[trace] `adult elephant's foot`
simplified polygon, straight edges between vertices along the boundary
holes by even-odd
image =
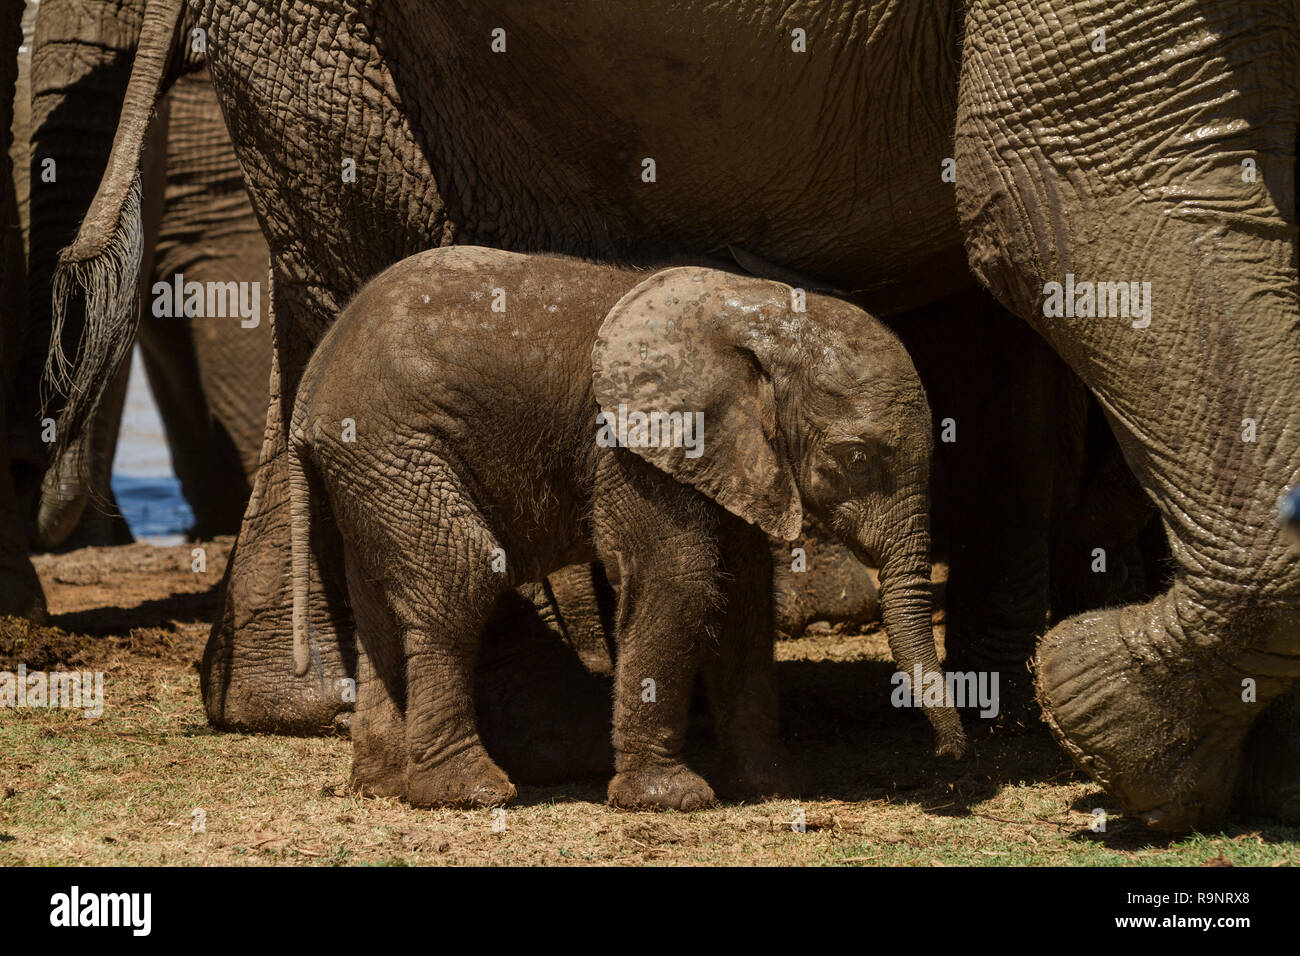
[[[480,745],[474,744],[450,756],[427,765],[412,763],[407,775],[406,797],[412,807],[421,808],[447,807],[472,809],[506,806],[516,798],[516,790],[507,776]]]
[[[1300,825],[1300,682],[1270,706],[1251,729],[1239,779],[1234,808],[1246,814],[1262,816],[1290,825]]]
[[[1185,588],[1178,585],[1149,603],[1082,615],[1056,626],[1040,643],[1035,664],[1038,694],[1051,730],[1076,762],[1118,799],[1124,810],[1156,830],[1179,834],[1214,823],[1228,810],[1247,732],[1266,705],[1292,681],[1286,671],[1299,663],[1275,653],[1297,624],[1292,612],[1276,612],[1248,621],[1227,622],[1198,607]],[[1229,651],[1215,636],[1220,627],[1240,636],[1252,625],[1258,629],[1250,649]]]
[[[24,618],[34,623],[44,624],[48,617],[46,602],[40,582],[33,567],[24,550],[18,553],[0,554],[0,616],[12,616]]]
[[[342,581],[342,576],[330,561],[339,562],[338,546],[321,546],[319,562],[314,562],[309,601],[311,644],[311,664],[305,676],[295,676],[293,666],[289,556],[289,515],[282,443],[274,456],[264,461],[258,473],[241,532],[229,560],[223,585],[221,609],[210,634],[200,668],[200,689],[210,724],[221,729],[306,734],[319,734],[342,729],[338,725],[355,700],[355,644],[350,616],[341,586],[322,587],[319,564],[324,564],[326,580]],[[277,429],[267,442],[282,442]]]
[[[0,433],[0,616],[15,616],[25,618],[35,623],[44,623],[47,618],[47,608],[41,584],[28,556],[26,536],[23,532],[19,517],[19,505],[15,495],[9,466],[5,460],[8,455],[7,446]],[[0,397],[0,415],[4,414],[4,402]]]
[[[705,780],[678,761],[667,758],[654,757],[624,758],[619,759],[620,770],[610,782],[607,793],[609,805],[623,809],[671,809],[689,811],[711,807],[717,802],[714,792]]]
[[[983,282],[1041,335],[1092,390],[1137,482],[1158,509],[1170,550],[1171,587],[1150,602],[1083,614],[1053,627],[1037,649],[1037,688],[1049,722],[1068,751],[1136,816],[1173,833],[1208,825],[1226,810],[1249,726],[1300,674],[1300,564],[1277,524],[1277,497],[1300,480],[1300,411],[1292,398],[1300,373],[1300,309],[1294,181],[1298,99],[1289,60],[1274,44],[1295,44],[1295,17],[1263,16],[1238,23],[1229,4],[1198,4],[1196,17],[1165,11],[1159,22],[1116,43],[1092,44],[1098,5],[1081,0],[971,1],[966,6],[955,154],[958,208],[971,266]],[[1243,157],[1272,157],[1269,173],[1245,175]],[[1032,97],[1006,96],[1008,90],[1034,90]]]
[[[349,787],[356,793],[369,797],[394,797],[402,799],[407,798],[407,776],[405,767],[396,768],[386,765],[373,765],[363,760],[354,760]]]

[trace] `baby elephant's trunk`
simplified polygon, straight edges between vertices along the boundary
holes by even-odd
[[[939,664],[933,631],[929,560],[924,550],[906,550],[887,555],[880,570],[882,619],[896,666],[909,677],[914,703],[921,704],[923,688],[936,680],[945,681]],[[945,693],[942,706],[926,705],[923,710],[936,731],[937,755],[960,757],[965,753],[966,740],[958,712]],[[918,672],[922,682],[917,686]]]
[[[298,676],[306,675],[310,663],[310,646],[308,604],[310,577],[311,541],[311,506],[306,457],[308,450],[292,429],[288,443],[288,461],[291,525],[292,618],[294,672]]]

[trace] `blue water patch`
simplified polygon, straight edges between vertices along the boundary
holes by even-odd
[[[180,484],[174,473],[162,422],[148,385],[142,362],[136,354],[132,362],[111,480],[111,485],[122,514],[135,538],[159,544],[177,544],[193,522],[192,511],[182,495]]]
[[[194,521],[193,513],[182,494],[179,480],[174,476],[158,476],[138,477],[115,473],[110,482],[119,507],[134,537],[138,539],[170,539],[177,543]]]

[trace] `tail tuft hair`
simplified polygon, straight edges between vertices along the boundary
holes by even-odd
[[[133,346],[141,316],[139,280],[143,254],[143,228],[141,212],[141,179],[138,170],[125,197],[119,219],[103,248],[89,255],[77,255],[75,244],[62,252],[52,279],[52,329],[42,391],[43,415],[57,393],[67,400],[57,424],[51,460],[60,461],[72,447],[83,430],[91,428],[105,392]],[[80,301],[85,319],[82,335],[72,356],[66,351],[64,340],[70,312]],[[89,469],[88,456],[78,456],[77,468]]]

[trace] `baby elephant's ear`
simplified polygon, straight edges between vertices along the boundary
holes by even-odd
[[[705,268],[685,267],[660,271],[639,284],[611,308],[599,332],[593,352],[593,380],[604,423],[598,437],[612,438],[680,481],[690,484],[736,515],[762,528],[770,537],[792,541],[800,533],[803,509],[778,427],[771,374],[744,343],[749,330],[788,313],[790,302],[787,287]],[[691,422],[694,448],[673,441],[672,422]],[[658,443],[643,442],[639,414],[659,423]]]

